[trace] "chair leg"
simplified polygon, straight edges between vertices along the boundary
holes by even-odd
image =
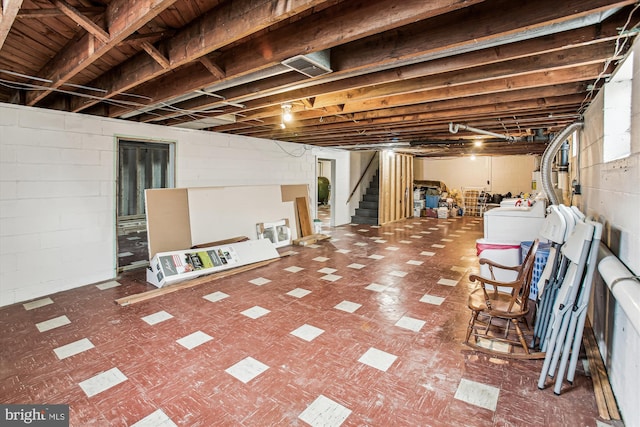
[[[472,314],[469,323],[465,340],[466,341],[463,342],[468,343],[470,337],[473,330],[473,328],[477,319],[479,312],[475,311],[472,311]]]
[[[518,319],[514,318],[510,320],[513,322],[513,323],[520,342],[525,352],[525,353],[529,354],[529,349],[527,345],[526,341],[520,327],[519,327],[518,323]]]

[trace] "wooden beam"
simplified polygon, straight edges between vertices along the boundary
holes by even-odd
[[[110,38],[108,43],[97,40],[90,34],[86,34],[75,42],[70,44],[62,50],[43,67],[37,74],[40,77],[52,80],[51,88],[56,89],[92,64],[118,44],[134,33],[178,0],[145,0],[137,2],[132,2],[128,0],[115,0],[110,2],[106,10],[105,15],[109,31]],[[35,105],[49,94],[50,90],[28,92],[26,101],[26,105]],[[69,58],[73,58],[72,62]]]
[[[327,0],[240,0],[231,2],[225,2],[204,15],[191,24],[177,32],[172,38],[165,41],[160,47],[171,59],[171,69],[177,68],[255,32],[326,2]],[[136,56],[125,62],[120,66],[93,81],[90,85],[103,88],[108,90],[106,97],[112,97],[140,84],[158,77],[166,71],[150,58],[142,56]],[[84,99],[75,99],[72,110],[78,112],[98,102]],[[114,115],[120,115],[123,111],[116,111]],[[196,86],[193,90],[199,89],[205,86]],[[175,81],[171,86],[176,87]],[[209,74],[209,80],[213,79]]]
[[[86,17],[75,8],[62,0],[55,0],[54,3],[63,13],[91,34],[106,44],[110,39],[109,33],[100,27],[94,22]]]
[[[215,64],[212,60],[205,56],[202,56],[199,60],[207,69],[213,76],[219,80],[224,79],[226,75],[223,69],[219,65]]]
[[[393,29],[415,21],[474,4],[482,0],[435,0],[427,2],[408,2],[404,0],[370,0],[366,2],[342,2],[272,31],[268,32],[263,36],[243,44],[252,49],[257,49],[254,55],[258,58],[253,65],[244,67],[226,53],[222,57],[227,78],[259,70],[305,51],[313,47],[313,51],[324,49],[382,31]],[[291,8],[288,4],[276,7],[269,1],[269,7],[263,11],[262,1],[255,6],[256,0],[246,0],[252,4],[251,14],[266,13],[266,16],[240,16],[233,10],[228,11],[224,6],[230,7],[241,2],[224,3],[221,8],[215,9],[226,12],[224,24],[201,20],[199,33],[203,40],[196,45],[192,39],[193,30],[187,29],[188,39],[183,41],[178,34],[171,40],[167,51],[176,65],[182,65],[244,36],[264,28],[263,24],[273,24],[278,17],[272,10],[287,10]],[[115,94],[158,76],[145,70],[144,64],[125,63],[122,71],[116,72],[118,77],[108,85],[99,84]],[[211,78],[205,85],[199,80],[197,87],[193,79],[180,87],[174,84],[169,87],[162,85],[151,87],[145,95],[157,102],[164,101],[187,92],[215,83]],[[113,116],[120,116],[126,109],[115,108]],[[85,106],[94,105],[95,101],[77,100]],[[229,41],[231,33],[241,36]],[[236,55],[246,56],[239,50],[233,49]],[[278,34],[277,39],[271,39],[274,33]],[[123,76],[131,77],[124,80]]]
[[[608,20],[602,25],[586,27],[551,35],[546,37],[532,39],[457,55],[371,73],[361,76],[351,77],[314,85],[312,81],[302,82],[305,87],[293,90],[282,90],[292,83],[281,78],[277,79],[261,80],[259,85],[249,84],[230,88],[217,92],[228,100],[242,102],[246,111],[268,106],[312,98],[327,93],[334,93],[393,82],[470,68],[530,56],[541,56],[552,53],[558,54],[565,49],[582,47],[599,42],[604,42],[617,39],[618,28],[625,25],[621,16],[616,19]],[[188,100],[178,104],[179,108],[187,110],[201,110],[221,106],[219,102],[201,97]],[[147,114],[141,121],[151,121],[158,120],[158,113],[167,117],[174,114],[169,112],[165,113],[159,111],[154,114]],[[254,99],[247,101],[242,98],[249,95]],[[350,69],[342,69],[337,72],[348,72]],[[163,86],[166,82],[158,82],[159,86]],[[263,92],[264,96],[254,97]],[[343,49],[344,54],[348,55],[347,50]],[[271,90],[275,95],[268,95]],[[205,80],[202,85],[208,85]]]
[[[141,43],[141,47],[161,66],[165,69],[168,69],[170,66],[170,61],[156,48],[149,42],[146,41]]]
[[[23,0],[0,0],[0,4],[1,8],[0,12],[0,49],[1,49],[5,41],[8,34],[11,29],[15,19],[21,7]]]
[[[22,9],[18,12],[17,19],[39,19],[54,18],[66,15],[61,9],[53,8],[49,9]],[[99,7],[79,7],[75,8],[80,14],[85,15],[97,15],[101,14],[105,12],[106,8],[98,6]]]

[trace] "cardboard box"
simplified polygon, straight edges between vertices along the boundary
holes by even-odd
[[[279,257],[279,253],[269,239],[259,239],[203,248],[166,252],[158,253],[153,257],[147,270],[147,281],[158,288],[208,274]]]

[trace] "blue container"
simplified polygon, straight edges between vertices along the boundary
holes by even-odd
[[[529,299],[537,300],[538,290],[538,284],[548,259],[550,251],[551,243],[546,243],[540,242],[538,246],[538,250],[536,251],[532,276]],[[531,241],[523,241],[521,244],[521,263],[526,256],[533,242]]]
[[[438,204],[440,199],[440,196],[434,195],[426,195],[426,208],[438,208]]]

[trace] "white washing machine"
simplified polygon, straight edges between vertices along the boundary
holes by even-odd
[[[537,238],[545,219],[546,209],[546,203],[544,199],[532,200],[532,206],[510,206],[512,200],[516,199],[509,199],[505,204],[500,207],[489,210],[484,213],[484,238],[493,241],[532,241]]]

